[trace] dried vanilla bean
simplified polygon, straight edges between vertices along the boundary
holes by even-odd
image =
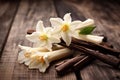
[[[83,68],[94,60],[94,58],[90,56],[85,56],[84,58],[79,61],[75,64],[74,64],[72,69],[76,71],[77,70],[79,70]]]
[[[106,55],[99,52],[97,52],[93,50],[86,48],[82,46],[71,43],[70,46],[66,46],[66,44],[65,43],[61,43],[59,44],[68,48],[77,50],[82,52],[88,55],[94,57],[92,58],[98,59],[103,62],[108,64],[114,67],[119,68],[120,66],[120,60],[114,57],[114,58]]]
[[[74,71],[79,70],[83,68],[94,60],[95,59],[91,57],[86,55],[79,55],[81,56],[77,56],[66,61],[63,61],[61,62],[62,64],[56,66],[55,69],[57,73],[57,74],[62,75],[64,73],[65,73],[70,70]]]
[[[69,47],[64,44],[66,43],[61,42],[63,43],[59,43],[62,45],[72,49],[75,48],[75,49],[80,51],[86,53],[86,54],[91,56],[102,61],[115,67],[119,67],[120,63],[120,60],[116,58],[113,58],[112,56],[112,58],[106,55],[101,53],[102,52],[105,52],[115,56],[119,56],[120,52],[117,51],[111,48],[106,47],[96,44],[90,42],[82,41],[84,40],[74,39],[76,38],[72,39],[72,42]],[[93,50],[97,50],[101,52],[98,52],[97,52]],[[113,54],[114,52],[115,54],[116,55]],[[89,48],[91,49],[88,49]]]
[[[90,49],[97,50],[102,53],[108,54],[118,57],[120,54],[120,52],[113,49],[109,47],[98,44],[97,44],[90,42],[85,41],[74,38],[72,38],[72,43],[76,44],[80,44],[78,45],[86,47]]]
[[[73,67],[73,65],[81,60],[86,56],[84,55],[82,56],[77,56],[73,58],[66,61],[60,65],[55,68],[55,69],[59,75],[60,74],[66,72],[67,70]]]
[[[113,48],[113,45],[110,44],[105,42],[101,42],[103,43],[100,43],[100,45],[111,48]]]

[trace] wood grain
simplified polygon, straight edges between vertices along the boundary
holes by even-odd
[[[3,72],[1,73],[0,74],[0,79],[5,80],[39,80],[56,80],[56,78],[57,76],[55,72],[54,66],[55,65],[51,64],[50,68],[48,68],[47,72],[43,74],[41,73],[37,70],[29,70],[28,67],[24,66],[24,64],[19,64],[17,61],[18,52],[21,51],[18,48],[18,44],[32,46],[31,42],[27,41],[25,38],[26,31],[30,28],[35,28],[35,26],[38,20],[43,20],[46,26],[50,26],[49,19],[51,17],[56,16],[56,13],[54,7],[53,2],[49,0],[47,2],[43,0],[36,2],[37,1],[32,1],[22,0],[18,9],[18,11],[15,17],[15,19],[13,23],[12,28],[9,35],[8,39],[6,43],[5,50],[4,48],[3,54],[0,61],[1,62],[0,67],[0,72]],[[69,74],[64,77],[57,78],[59,80],[65,80],[71,78],[71,80],[74,80],[75,78],[73,74],[71,74],[73,73]],[[49,7],[47,6],[45,5],[49,5]]]
[[[14,19],[14,16],[16,13],[18,5],[18,2],[13,2],[5,1],[7,2],[2,1],[4,2],[0,1],[0,57],[1,55],[1,54],[4,48],[7,38],[9,34],[9,32],[11,28],[12,23]]]
[[[0,2],[0,36],[2,35],[2,37],[0,37],[0,51],[2,52],[2,55],[0,59],[0,80],[74,80],[76,79],[74,73],[70,73],[65,75],[66,76],[57,76],[54,68],[54,64],[58,62],[58,61],[53,62],[49,68],[48,68],[46,73],[42,74],[37,70],[30,70],[23,64],[19,64],[17,61],[18,51],[19,53],[20,49],[18,49],[18,44],[30,46],[33,46],[33,44],[25,39],[25,35],[27,30],[32,28],[34,29],[38,20],[40,20],[40,19],[44,21],[45,26],[50,26],[49,19],[51,17],[57,17],[55,16],[63,17],[64,14],[69,12],[72,13],[73,20],[77,20],[78,19],[84,21],[85,17],[94,19],[97,26],[97,27],[94,32],[94,34],[99,35],[103,34],[108,37],[108,42],[112,44],[116,50],[120,51],[120,27],[119,29],[120,22],[120,1],[108,0],[103,1],[99,0],[53,0],[46,0],[48,1],[42,0],[22,0],[17,2],[12,2],[8,1]],[[97,60],[91,64],[80,71],[81,78],[84,80],[120,80],[120,70],[116,69],[114,69],[108,65],[105,64]]]
[[[113,44],[115,49],[119,50],[120,46],[119,47],[120,43],[117,41],[120,40],[119,34],[120,34],[119,30],[120,30],[119,26],[118,26],[120,19],[116,18],[119,17],[119,14],[115,12],[119,9],[115,8],[118,7],[119,3],[117,3],[117,2],[113,4],[112,2],[106,1],[102,2],[99,0],[95,1],[97,0],[90,0],[88,1],[79,2],[79,1],[74,3],[68,2],[64,2],[69,5],[70,5],[80,12],[84,13],[84,14],[87,18],[91,18],[94,19],[97,26],[96,30],[95,30],[94,34],[99,35],[103,34],[107,36],[108,38],[108,42],[112,44]],[[117,80],[116,76],[118,76],[119,76],[120,72],[119,70],[110,68],[108,65],[104,64],[103,63],[99,61],[95,61],[95,62],[86,68],[82,70],[81,69],[81,73],[83,80]],[[103,16],[107,18],[107,19],[102,18]],[[112,8],[112,13],[111,11]],[[116,74],[117,72],[117,75]]]

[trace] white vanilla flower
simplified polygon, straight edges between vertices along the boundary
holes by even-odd
[[[21,63],[25,63],[25,65],[29,65],[30,61],[31,63],[30,57],[33,52],[31,52],[31,47],[28,47],[19,45],[19,49],[20,48],[23,50],[19,52],[18,57],[18,62]]]
[[[67,56],[70,55],[70,50],[67,48],[63,48],[65,49],[61,49],[50,52],[38,52],[35,54],[31,56],[31,60],[32,60],[30,64],[29,63],[29,67],[30,69],[34,69],[38,68],[40,72],[45,72],[46,70],[49,66],[50,62],[55,61],[53,60],[58,60],[59,59]]]
[[[41,51],[48,52],[46,51],[49,51],[44,48],[39,48],[41,47],[37,48],[33,48],[25,46],[23,46],[19,45],[19,47],[22,51],[19,52],[18,57],[18,62],[21,63],[25,63],[25,65],[29,65],[31,61],[30,57],[31,59],[31,55],[35,54],[36,52]]]
[[[25,63],[25,65],[29,65],[30,61],[30,58],[28,56],[32,55],[31,54],[24,52],[26,51],[21,51],[20,53],[19,51],[18,58],[18,62],[21,63]]]
[[[45,53],[39,52],[37,53],[32,55],[31,57],[31,61],[29,65],[29,69],[39,69],[40,72],[45,72],[48,67],[49,67],[49,63],[47,58],[46,51]]]
[[[65,20],[63,20],[60,18],[50,18],[50,21],[52,25],[53,28],[54,26],[55,33],[58,34],[58,32],[64,41],[65,41],[66,45],[68,45],[69,46],[71,42],[72,33],[74,33],[74,30],[79,27],[79,25],[83,22],[79,21],[73,21],[73,23],[70,15],[70,13],[66,13],[68,14],[65,14],[63,18]]]
[[[55,35],[52,34],[52,30],[53,31],[51,27],[44,28],[43,22],[42,21],[38,21],[36,28],[36,32],[34,32],[30,35],[26,35],[26,38],[30,41],[35,43],[40,47],[44,47],[51,51],[52,45],[54,43],[59,43],[60,41],[59,37]]]
[[[22,50],[19,54],[18,59],[19,63],[23,63],[29,67],[29,69],[39,69],[40,72],[45,72],[46,70],[49,66],[50,62],[52,62],[53,61],[67,56],[70,55],[71,52],[70,51],[68,48],[64,48],[58,45],[53,47],[57,47],[53,49],[55,49],[56,50],[49,52],[51,51],[49,51],[44,48],[39,48],[41,47],[37,48],[33,48],[19,45],[19,46]]]
[[[49,50],[47,50],[44,48],[33,48],[19,45],[19,47],[23,50],[19,53],[18,58],[19,63],[23,63],[29,67],[31,69],[36,68],[36,69],[40,68],[40,72],[44,72],[46,69],[47,66],[48,68],[49,64],[47,62],[47,58],[46,60],[47,56],[45,53]],[[39,55],[38,53],[39,51]]]

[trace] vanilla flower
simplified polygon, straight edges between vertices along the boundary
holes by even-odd
[[[19,45],[19,49],[20,47],[22,51],[19,53],[18,58],[19,63],[23,63],[29,67],[29,69],[39,69],[40,72],[45,72],[46,70],[49,66],[50,62],[55,61],[53,60],[58,60],[59,59],[67,56],[70,55],[71,52],[72,51],[67,48],[63,48],[60,46],[59,45],[55,46],[54,47],[55,50],[50,52],[51,51],[49,51],[44,48],[36,47],[38,48],[33,48],[25,46],[23,46]]]
[[[26,35],[26,38],[30,41],[35,43],[40,47],[44,47],[51,51],[52,45],[54,43],[59,43],[60,41],[59,37],[55,35],[52,34],[52,30],[53,31],[51,27],[47,27],[45,28],[42,21],[38,21],[36,28],[36,32],[34,32],[30,35]]]
[[[18,62],[21,63],[25,63],[25,65],[29,65],[30,61],[31,63],[30,57],[32,53],[33,55],[34,51],[35,50],[30,50],[33,48],[24,46],[19,45],[19,49],[20,47],[22,51],[19,52],[18,57]]]
[[[30,57],[31,59],[31,55],[35,54],[36,52],[41,51],[47,52],[49,50],[47,50],[43,48],[38,47],[40,48],[33,48],[25,46],[23,46],[19,45],[19,47],[22,51],[19,52],[18,57],[18,62],[21,63],[25,63],[25,65],[29,65],[31,61]]]
[[[45,53],[39,52],[38,53],[31,55],[31,61],[29,65],[28,64],[29,69],[39,69],[40,72],[45,72],[46,70],[49,66],[49,62],[47,58],[46,51]]]
[[[33,48],[25,46],[23,46],[19,45],[19,49],[20,48],[23,50],[19,53],[18,58],[18,62],[20,63],[24,63],[26,65],[31,69],[36,68],[34,69],[40,68],[40,72],[44,72],[49,65],[47,62],[47,58],[46,60],[47,56],[45,53],[49,51],[44,48]],[[39,62],[39,66],[37,65]]]
[[[54,26],[55,33],[58,34],[59,33],[62,38],[65,42],[67,46],[69,46],[71,42],[72,33],[74,33],[74,30],[78,28],[79,26],[79,24],[83,23],[80,21],[73,21],[72,23],[72,17],[71,19],[70,13],[66,13],[68,14],[65,14],[63,18],[65,20],[63,20],[60,18],[50,18],[50,21],[52,25],[53,28]]]
[[[37,53],[32,55],[31,58],[31,63],[29,65],[29,69],[39,69],[40,72],[45,72],[46,70],[49,66],[50,62],[55,61],[53,60],[58,60],[59,59],[67,56],[70,55],[70,50],[67,48],[63,48],[65,49],[61,49],[50,52],[37,52]]]

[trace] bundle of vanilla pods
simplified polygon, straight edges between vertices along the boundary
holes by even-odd
[[[74,38],[72,38],[72,41],[70,45],[68,46],[67,46],[64,41],[60,41],[62,42],[60,43],[59,44],[68,48],[72,50],[76,50],[79,51],[78,54],[82,52],[83,54],[78,55],[70,59],[62,61],[63,62],[58,63],[55,65],[55,69],[58,74],[58,75],[62,75],[66,73],[68,71],[74,71],[79,70],[83,68],[90,63],[96,59],[97,59],[105,63],[110,65],[115,68],[120,68],[120,52],[114,49],[113,50],[113,45],[107,43],[107,37],[104,36],[103,40],[100,44],[96,44],[91,42],[86,41]],[[27,33],[28,34],[30,34],[36,30],[30,29],[32,30],[28,30]],[[112,55],[110,56],[107,55]]]
[[[63,19],[59,18],[50,18],[51,26],[52,27],[44,27],[43,22],[44,21],[39,20],[37,24],[35,30],[33,29],[28,30],[27,33],[26,38],[30,41],[36,44],[36,46],[32,47],[18,45],[23,50],[19,52],[18,59],[19,63],[23,63],[29,67],[29,69],[39,69],[40,72],[45,72],[48,67],[49,67],[50,63],[51,62],[65,57],[74,54],[74,51],[78,51],[78,55],[68,60],[63,61],[60,63],[56,64],[55,69],[58,74],[62,74],[67,72],[68,71],[75,71],[79,70],[83,68],[90,63],[96,59],[97,59],[105,63],[110,65],[115,68],[120,68],[120,60],[119,58],[120,52],[113,49],[113,46],[109,45],[107,42],[107,38],[103,36],[101,36],[93,35],[92,32],[95,28],[94,20],[90,19],[88,19],[84,21],[83,22],[79,20],[74,21],[73,22],[69,12],[68,13],[64,15]],[[112,56],[107,56],[110,55]]]

